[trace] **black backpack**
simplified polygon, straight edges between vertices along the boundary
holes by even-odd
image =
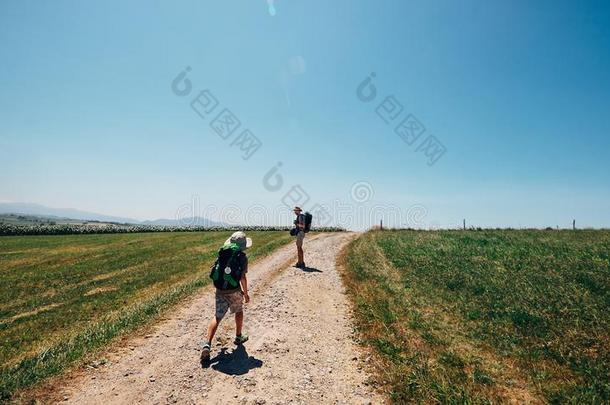
[[[213,281],[215,287],[220,290],[224,290],[235,289],[239,287],[239,282],[244,270],[243,265],[244,263],[243,254],[238,244],[233,243],[224,246],[219,250],[217,259],[211,269],[210,277]]]
[[[311,213],[307,212],[305,212],[304,215],[304,222],[305,226],[304,228],[304,232],[307,233],[310,231],[312,223],[312,219],[313,217]]]

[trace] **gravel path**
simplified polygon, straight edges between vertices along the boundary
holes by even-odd
[[[66,403],[164,403],[255,404],[316,403],[380,403],[384,401],[367,386],[366,363],[353,340],[349,307],[335,263],[340,250],[356,235],[351,233],[322,234],[306,239],[305,249],[308,268],[304,270],[293,268],[295,249],[291,244],[250,267],[249,276],[251,302],[245,308],[245,328],[251,338],[243,347],[237,348],[232,344],[234,321],[228,315],[219,328],[213,349],[211,366],[205,369],[199,364],[200,344],[208,321],[213,314],[214,303],[213,290],[208,288],[156,325],[148,335],[129,339],[103,356],[110,361],[96,368],[88,368],[74,376],[61,379],[45,402],[59,399]]]

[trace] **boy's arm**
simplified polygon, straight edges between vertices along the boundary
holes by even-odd
[[[248,265],[248,261],[247,256],[243,255],[243,268],[244,270],[241,278],[240,281],[241,288],[244,295],[245,302],[248,303],[249,301],[248,286],[247,277]]]
[[[244,273],[241,278],[240,280],[240,284],[244,295],[245,302],[248,303],[250,299],[249,300],[248,288],[247,277],[247,273]]]

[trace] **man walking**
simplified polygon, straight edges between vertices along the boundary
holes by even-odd
[[[293,209],[296,216],[294,223],[295,227],[292,232],[296,238],[296,242],[297,250],[298,260],[295,267],[303,269],[305,268],[304,256],[303,247],[303,243],[305,236],[305,217],[302,213],[302,209],[297,206]]]

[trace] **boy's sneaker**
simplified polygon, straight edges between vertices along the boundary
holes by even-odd
[[[209,343],[205,343],[203,346],[201,354],[201,362],[207,362],[211,359],[210,358],[211,347]]]
[[[243,333],[240,335],[235,337],[234,343],[237,345],[240,345],[248,341],[249,337],[247,333]]]

